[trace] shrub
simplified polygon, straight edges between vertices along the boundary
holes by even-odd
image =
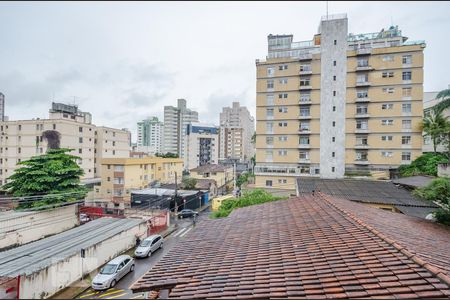
[[[449,161],[446,156],[442,154],[438,153],[437,154],[431,153],[427,153],[420,156],[408,165],[404,165],[399,167],[399,171],[401,176],[405,177],[417,175],[426,175],[437,176],[437,167],[438,163],[445,163]]]
[[[438,178],[431,181],[426,187],[417,189],[413,192],[415,195],[429,201],[435,201],[439,203],[441,207],[439,210],[434,213],[434,215],[437,221],[443,224],[450,225],[450,179],[446,178]]]

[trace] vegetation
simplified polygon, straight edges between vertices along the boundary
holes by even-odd
[[[425,116],[422,122],[422,128],[425,133],[425,136],[430,136],[433,144],[433,148],[435,155],[437,152],[437,146],[443,141],[446,127],[447,123],[446,118],[442,115],[442,111],[438,111],[432,110],[429,115]]]
[[[195,178],[190,177],[186,177],[184,178],[183,179],[183,185],[185,189],[190,190],[195,189],[195,187],[197,183],[197,179]]]
[[[434,216],[438,222],[448,225],[450,225],[450,178],[438,178],[433,180],[430,184],[423,188],[416,189],[413,193],[417,196],[429,201],[433,201],[437,203],[441,207],[438,211],[434,213]]]
[[[169,158],[179,158],[178,154],[173,153],[169,152],[165,153],[166,154],[162,153],[156,153],[155,155],[156,157]]]
[[[210,218],[218,218],[227,217],[234,209],[253,205],[262,204],[268,202],[280,200],[288,198],[286,197],[274,196],[266,191],[259,189],[256,190],[243,192],[245,193],[239,198],[231,198],[223,201],[218,211],[211,214]]]
[[[243,173],[237,178],[236,182],[236,186],[240,188],[243,184],[248,183],[249,179],[252,177],[254,177],[254,175],[250,173]]]
[[[443,154],[437,153],[438,154],[431,153],[427,153],[420,156],[408,165],[403,165],[399,167],[399,171],[401,176],[405,177],[417,175],[426,175],[437,176],[437,167],[438,163],[444,163],[448,162],[448,158]]]
[[[28,196],[43,195],[42,200],[28,202],[19,204],[19,208],[39,207],[78,200],[84,198],[87,192],[85,188],[80,185],[80,178],[84,173],[83,169],[79,167],[76,161],[79,157],[67,154],[73,149],[62,149],[48,149],[47,153],[43,155],[35,156],[28,160],[19,163],[22,167],[18,168],[13,175],[9,177],[9,182],[3,186],[3,189],[15,196],[21,197]]]

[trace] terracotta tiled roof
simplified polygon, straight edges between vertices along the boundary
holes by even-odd
[[[386,181],[365,180],[345,179],[332,179],[310,178],[299,178],[297,181],[297,187],[299,195],[309,195],[312,190],[319,190],[324,193],[337,197],[358,202],[377,204],[385,204],[393,206],[403,213],[409,215],[425,218],[430,213],[436,210],[439,207],[431,202],[422,200],[413,196],[410,192],[403,188],[395,186],[392,182]]]
[[[136,292],[150,290],[171,289],[170,298],[210,299],[219,298],[354,298],[429,298],[450,296],[450,281],[447,265],[443,264],[438,268],[436,262],[449,258],[450,240],[450,229],[420,219],[380,210],[345,200],[336,199],[326,196],[306,196],[234,210],[226,219],[204,220],[183,240],[178,243],[157,265],[130,287]],[[429,251],[429,241],[440,244],[435,251]],[[379,224],[384,225],[379,229],[375,229]]]

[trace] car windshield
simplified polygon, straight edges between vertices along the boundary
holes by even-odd
[[[146,247],[150,245],[151,243],[152,242],[148,240],[144,240],[139,246]]]
[[[114,273],[117,267],[117,265],[111,264],[107,264],[106,266],[101,269],[100,274],[104,274],[109,275]]]

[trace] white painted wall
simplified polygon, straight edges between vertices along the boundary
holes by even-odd
[[[24,215],[18,213],[10,212],[13,217],[16,213],[18,217],[5,220],[0,220],[0,249],[14,245],[18,246],[27,243],[38,240],[47,236],[59,233],[72,228],[79,224],[79,220],[77,214],[77,205],[69,205],[71,206],[62,207],[46,211],[36,212],[30,214]]]
[[[58,257],[54,257],[54,263],[46,268],[29,275],[23,275],[20,280],[20,299],[41,299],[48,298],[64,288],[75,283],[80,280],[82,269],[84,276],[101,266],[120,254],[135,246],[135,235],[138,234],[144,237],[147,237],[147,227],[145,222],[144,222],[109,239],[94,245],[86,249],[86,257],[82,260],[80,252],[64,259]]]

